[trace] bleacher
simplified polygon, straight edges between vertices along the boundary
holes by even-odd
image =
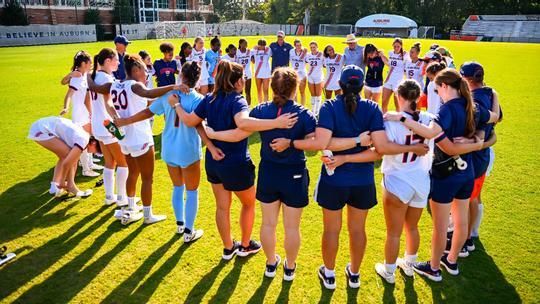
[[[452,31],[451,35],[451,39],[456,40],[491,41],[520,42],[540,42],[540,15],[471,15],[464,24],[461,31]]]

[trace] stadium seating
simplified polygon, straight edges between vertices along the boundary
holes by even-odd
[[[521,42],[540,42],[540,15],[471,15],[464,24],[461,31],[453,31],[451,34],[451,39],[456,40],[496,41]]]

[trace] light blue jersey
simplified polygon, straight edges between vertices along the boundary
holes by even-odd
[[[220,55],[221,51],[216,52],[211,49],[207,51],[205,55],[205,59],[209,66],[208,67],[208,72],[209,76],[208,80],[208,84],[214,84],[215,80],[212,76],[216,67],[221,56]]]
[[[149,110],[156,115],[165,115],[166,120],[164,129],[162,135],[162,142],[161,157],[168,165],[172,166],[185,168],[202,158],[201,145],[201,140],[195,127],[187,127],[184,123],[180,121],[175,111],[168,103],[168,97],[172,94],[177,94],[180,98],[181,105],[187,113],[191,113],[203,99],[202,95],[191,89],[190,93],[186,94],[176,91],[172,91],[164,95],[157,99],[150,105]]]

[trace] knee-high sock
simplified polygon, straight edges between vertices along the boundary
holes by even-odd
[[[177,222],[180,222],[185,223],[184,212],[184,185],[180,186],[174,186],[173,188],[172,199],[172,203],[173,209],[175,216]]]
[[[90,165],[88,161],[88,156],[89,154],[86,149],[81,153],[80,158],[80,163],[83,170],[84,171],[90,171],[91,169]]]
[[[103,172],[103,176],[104,186],[106,197],[108,199],[114,199],[114,188],[115,180],[114,169],[105,168]]]
[[[126,188],[126,184],[129,172],[129,171],[128,167],[117,167],[116,174],[116,184],[117,190],[118,200],[125,200],[127,199]]]
[[[194,227],[194,223],[197,215],[199,202],[198,190],[188,190],[186,193],[186,226],[189,230],[193,231]]]
[[[93,159],[93,154],[91,153],[87,153],[88,157],[87,161],[90,168],[92,168],[93,164],[94,164]]]
[[[482,221],[482,220],[484,213],[484,206],[483,204],[479,204],[478,207],[478,213],[473,225],[473,228],[471,232],[471,236],[476,237],[480,236],[479,235],[479,227]]]

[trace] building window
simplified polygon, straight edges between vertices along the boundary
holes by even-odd
[[[157,2],[157,8],[163,8],[168,9],[169,7],[169,1],[167,0],[156,0]]]
[[[176,8],[179,9],[185,10],[188,9],[187,0],[176,0]]]
[[[114,5],[114,0],[89,0],[89,6],[92,7],[113,7]]]
[[[54,5],[59,6],[82,6],[82,0],[54,0]],[[36,0],[34,1],[38,1],[40,0]],[[29,0],[31,1],[33,0]]]
[[[18,2],[23,6],[27,5],[28,6],[48,6],[48,0],[19,0]],[[0,4],[3,6],[5,2],[4,0],[0,0]]]

